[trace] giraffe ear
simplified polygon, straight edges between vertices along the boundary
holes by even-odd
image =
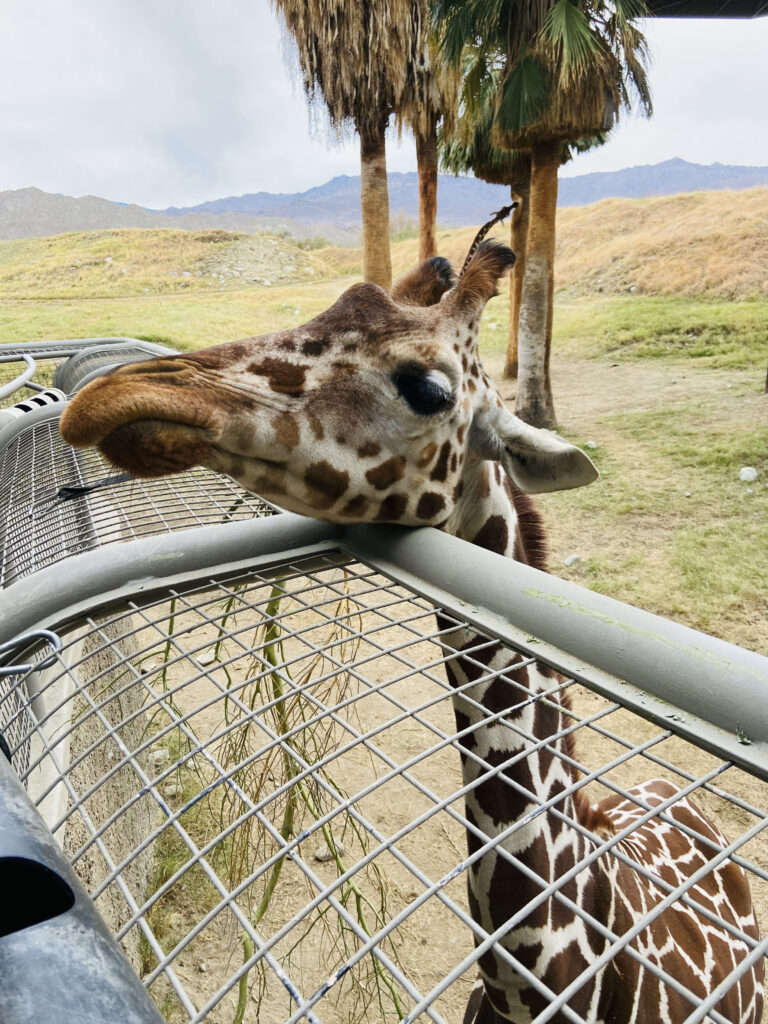
[[[470,445],[483,457],[500,462],[513,483],[524,493],[540,493],[583,486],[597,480],[599,473],[589,457],[579,448],[565,441],[553,432],[533,427],[513,415],[503,407],[496,407],[492,412],[481,414],[474,419],[470,436]]]
[[[448,313],[461,319],[470,318],[481,312],[488,300],[498,293],[498,281],[515,264],[515,254],[507,247],[492,240],[485,240],[478,247],[455,287],[443,300],[443,305]]]
[[[428,306],[437,304],[445,293],[456,284],[456,277],[448,260],[443,257],[436,256],[421,263],[413,270],[398,279],[392,287],[391,296],[394,301],[402,305],[419,306]]]

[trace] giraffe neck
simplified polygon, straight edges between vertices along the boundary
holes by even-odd
[[[496,642],[489,642],[470,628],[456,631],[449,641],[461,654],[446,667],[450,684],[457,689],[453,701],[460,741],[463,781],[470,788],[465,798],[470,856],[494,839],[498,842],[475,859],[468,876],[470,910],[474,919],[490,934],[520,915],[519,921],[497,943],[554,990],[561,990],[572,978],[561,976],[564,969],[575,979],[593,955],[583,923],[558,900],[547,899],[525,914],[524,909],[541,895],[543,884],[563,875],[587,854],[588,839],[554,814],[535,812],[551,800],[567,819],[586,820],[587,814],[578,797],[563,794],[574,781],[570,736],[560,735],[571,724],[566,697],[558,691],[556,675]],[[513,493],[501,468],[485,461],[467,470],[476,477],[465,483],[465,493],[471,496],[444,527],[447,531],[502,554],[543,567],[541,532],[537,516],[525,497]],[[480,958],[479,965],[488,996],[498,1014],[519,1024],[534,1017],[547,1004],[494,947]],[[589,908],[596,898],[597,878],[585,869],[562,891],[579,906]],[[584,992],[584,1010],[590,1009],[591,994]],[[557,964],[558,977],[549,977],[552,964]],[[533,699],[544,692],[550,695],[546,701]],[[556,955],[573,946],[567,956]],[[490,776],[488,765],[499,770]],[[516,858],[511,861],[500,849]]]

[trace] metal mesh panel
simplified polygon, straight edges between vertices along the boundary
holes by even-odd
[[[73,684],[71,724],[41,755],[72,764],[61,776],[69,798],[60,820],[67,851],[168,1021],[391,1022],[402,1018],[459,1023],[476,973],[476,961],[489,937],[468,913],[465,877],[487,840],[465,816],[457,734],[445,671],[447,630],[462,624],[436,617],[431,603],[363,565],[328,556],[324,563],[283,564],[264,576],[252,571],[219,579],[215,574],[88,619],[69,637],[62,657]],[[563,688],[573,693],[575,753],[589,797],[618,794],[651,777],[665,777],[690,794],[727,835],[731,854],[749,876],[764,936],[768,931],[768,792],[764,783],[565,679],[553,679],[550,697]],[[548,881],[543,867],[540,890],[568,900],[567,878]],[[597,856],[627,859],[615,837],[597,843]],[[485,674],[485,640],[481,635],[467,654]],[[537,1020],[551,1019],[558,999],[542,984],[547,1007]],[[689,1021],[705,1019],[709,1007],[693,999]],[[509,683],[508,709],[528,698]],[[498,729],[512,728],[502,709],[492,715]],[[50,694],[62,692],[63,671],[48,683]],[[553,736],[539,741],[561,759]],[[638,957],[644,921],[630,945]],[[564,804],[554,803],[544,813],[562,817]],[[759,957],[766,948],[741,935]],[[666,976],[667,986],[680,989],[681,978]],[[466,832],[472,835],[473,857],[467,855]],[[564,1019],[581,1019],[565,1006]],[[35,727],[45,735],[46,716]]]
[[[24,683],[16,676],[0,676],[0,733],[8,749],[7,753],[11,753],[11,764],[19,776],[24,775],[28,771],[30,762],[30,738],[34,724],[27,707]]]
[[[26,367],[22,361],[0,360],[0,387],[10,383],[21,375]],[[57,363],[52,360],[44,359],[36,363],[34,378],[36,385],[48,386],[52,384],[53,376]],[[0,408],[5,408],[13,405],[27,397],[33,392],[23,386],[18,391],[0,399]],[[0,354],[5,355],[3,345],[0,349]]]
[[[70,357],[56,369],[53,378],[53,385],[70,395],[99,373],[120,364],[143,360],[162,355],[177,355],[172,348],[136,341],[118,344],[107,347],[90,346]]]
[[[39,569],[85,550],[148,535],[177,531],[196,526],[272,514],[273,509],[252,494],[244,491],[229,478],[206,470],[195,470],[169,478],[147,481],[132,480],[114,483],[64,499],[58,496],[60,488],[99,484],[116,475],[94,450],[76,453],[60,439],[55,413],[51,419],[31,424],[0,450],[0,586],[5,587]]]

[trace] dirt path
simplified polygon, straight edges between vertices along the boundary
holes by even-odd
[[[713,410],[713,422],[733,422],[754,423],[762,420],[768,427],[768,397],[763,390],[764,380],[752,371],[695,367],[689,362],[651,361],[613,362],[590,359],[559,358],[553,356],[551,377],[559,423],[570,432],[592,432],[603,417],[616,413],[668,407],[677,403],[707,402]],[[485,368],[499,385],[502,395],[508,403],[514,404],[515,382],[502,379],[504,356],[494,354],[483,359]]]

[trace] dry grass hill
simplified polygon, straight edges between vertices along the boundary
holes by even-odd
[[[627,293],[745,299],[768,296],[768,188],[762,187],[736,192],[703,192],[640,200],[608,199],[589,206],[558,210],[556,288],[579,294],[620,294]],[[470,228],[440,234],[441,251],[460,266],[474,233]],[[394,254],[397,271],[406,269],[417,258],[418,246],[416,240],[399,243]],[[360,262],[349,250],[349,264]],[[506,230],[502,226],[494,230],[498,237]]]
[[[768,187],[735,192],[704,192],[642,200],[607,199],[590,206],[559,210],[556,289],[575,295],[668,295],[725,299],[768,298]],[[226,290],[279,285],[361,273],[361,250],[328,248],[308,252],[286,239],[215,231],[185,231],[165,229],[123,229],[63,234],[49,238],[0,241],[0,298],[35,298],[116,296]],[[474,228],[443,230],[439,236],[440,251],[460,266],[473,236]],[[413,237],[393,244],[395,273],[405,270],[417,260],[417,240]],[[507,229],[501,225],[494,234],[503,238]]]

